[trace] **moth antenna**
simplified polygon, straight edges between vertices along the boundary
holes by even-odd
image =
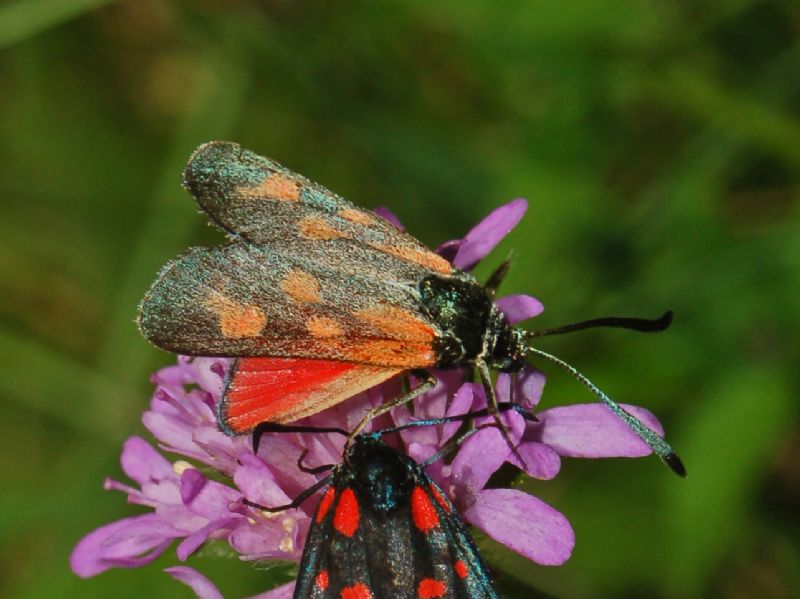
[[[673,310],[668,310],[656,319],[649,319],[629,317],[608,317],[592,319],[557,327],[525,332],[526,338],[530,339],[536,337],[550,336],[568,333],[580,330],[603,327],[620,328],[647,333],[661,332],[669,327],[673,319]]]
[[[686,471],[683,463],[669,444],[637,418],[623,408],[595,385],[584,375],[575,368],[557,357],[538,349],[530,347],[528,352],[545,359],[566,371],[587,388],[618,417],[636,433],[668,467],[680,476],[685,477]]]

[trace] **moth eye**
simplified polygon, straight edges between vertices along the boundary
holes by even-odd
[[[319,240],[324,241],[343,238],[349,238],[348,234],[337,229],[323,219],[318,217],[306,217],[298,221],[297,225],[300,235],[305,238],[312,240]]]
[[[246,186],[237,188],[237,191],[241,197],[248,198],[265,198],[274,200],[289,201],[299,201],[301,188],[298,182],[279,173],[274,173],[266,178],[259,184],[252,187]]]
[[[296,269],[291,269],[281,281],[280,286],[283,291],[295,301],[303,303],[316,303],[321,301],[319,281],[312,275],[304,271]]]

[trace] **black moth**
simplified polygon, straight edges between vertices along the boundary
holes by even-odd
[[[497,598],[487,567],[458,512],[441,488],[426,473],[424,468],[441,457],[442,451],[421,464],[388,445],[381,438],[384,434],[403,428],[465,419],[473,415],[411,422],[404,426],[355,436],[346,451],[342,465],[335,466],[331,474],[299,496],[290,505],[272,508],[250,504],[265,510],[276,511],[298,506],[316,491],[327,486],[314,515],[305,544],[293,597],[297,599],[376,599]],[[327,430],[290,426],[275,430],[320,431]],[[262,429],[272,425],[265,425],[254,436],[256,445]],[[326,429],[343,435],[348,433],[335,429]],[[501,409],[516,408],[501,403]]]

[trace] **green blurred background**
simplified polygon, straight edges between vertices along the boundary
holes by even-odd
[[[364,206],[388,205],[428,245],[460,235],[492,208],[521,195],[531,200],[527,218],[478,274],[513,252],[516,260],[504,292],[531,292],[548,307],[537,327],[610,314],[655,316],[668,307],[677,312],[673,329],[657,336],[602,330],[543,340],[540,345],[575,364],[618,400],[645,405],[661,416],[690,473],[681,481],[655,460],[566,461],[557,480],[524,485],[570,517],[578,537],[574,557],[561,569],[536,566],[480,540],[509,597],[525,597],[524,584],[559,597],[799,597],[800,588],[800,430],[798,426],[800,265],[800,6],[791,0],[488,2],[384,2],[312,3],[293,1],[26,0],[0,2],[0,481],[0,595],[11,597],[192,597],[190,591],[160,571],[177,562],[173,550],[147,568],[79,580],[68,570],[67,555],[80,536],[105,522],[140,511],[101,487],[104,476],[121,477],[117,455],[126,436],[144,433],[138,417],[150,400],[149,372],[173,359],[149,347],[133,326],[137,303],[159,266],[191,244],[220,242],[178,183],[182,167],[193,147],[210,139],[228,138],[276,159]],[[234,598],[266,589],[273,574],[205,553],[189,560]],[[550,378],[542,405],[592,401],[587,391],[545,365]]]

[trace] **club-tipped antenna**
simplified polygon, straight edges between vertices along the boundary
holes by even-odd
[[[584,375],[572,366],[557,357],[538,349],[531,347],[528,352],[545,359],[566,371],[586,387],[605,405],[637,434],[669,468],[682,477],[686,476],[686,470],[680,459],[669,444],[637,418],[623,408],[595,385]]]
[[[669,310],[656,319],[649,319],[629,317],[608,317],[592,319],[552,328],[530,331],[525,334],[529,338],[558,335],[591,328],[608,327],[619,328],[648,333],[661,332],[669,327],[673,318],[673,312]]]

